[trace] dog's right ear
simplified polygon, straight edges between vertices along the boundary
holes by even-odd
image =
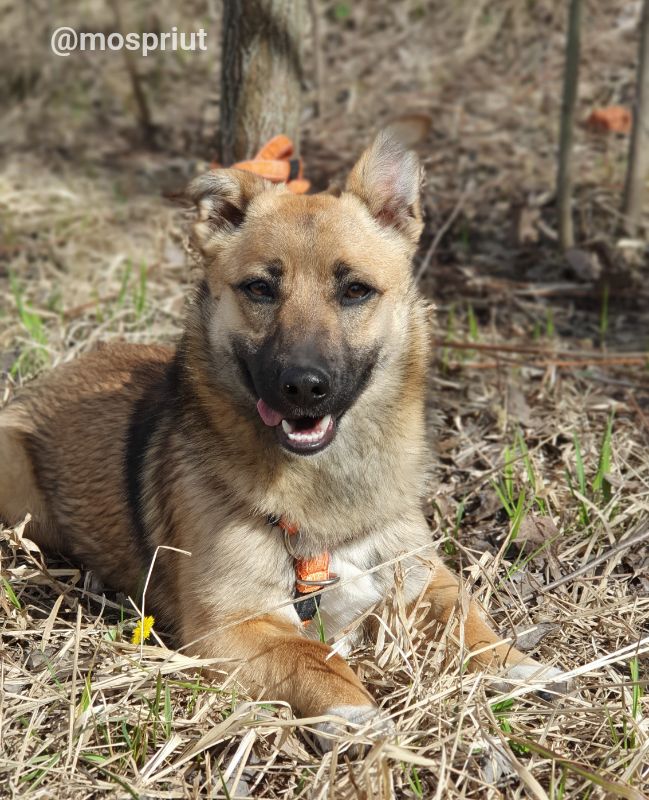
[[[217,169],[200,176],[190,183],[185,192],[185,196],[196,204],[199,216],[192,228],[192,243],[206,259],[216,254],[227,239],[244,221],[249,204],[257,195],[266,190],[272,188],[272,184],[252,173],[237,169]]]
[[[347,180],[346,190],[360,199],[380,225],[399,231],[415,247],[418,241],[423,227],[420,198],[422,170],[416,153],[408,148],[398,137],[399,130],[389,126],[378,133],[353,168]]]

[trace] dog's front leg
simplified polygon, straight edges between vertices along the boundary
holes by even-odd
[[[268,615],[235,625],[202,642],[199,648],[202,656],[224,658],[227,662],[224,668],[235,673],[236,680],[257,698],[288,702],[296,713],[307,717],[329,715],[360,726],[378,719],[378,709],[372,698],[348,664],[327,645],[301,636],[295,626],[276,615]],[[332,738],[326,734],[337,732],[336,724],[324,722],[314,726],[323,733],[317,738],[323,751],[331,748]],[[185,635],[192,636],[192,631],[185,630]]]
[[[447,623],[452,614],[456,612],[459,618],[453,633],[459,640],[463,640],[466,650],[472,654],[469,664],[470,669],[504,670],[504,677],[513,681],[523,681],[535,678],[544,683],[549,682],[548,689],[553,692],[565,692],[569,686],[561,680],[562,672],[558,668],[545,666],[516,649],[510,642],[504,642],[485,620],[481,608],[475,600],[469,600],[465,615],[460,607],[460,583],[458,578],[439,561],[433,569],[433,573],[425,593],[425,597],[430,606],[430,613],[433,618],[443,624]]]

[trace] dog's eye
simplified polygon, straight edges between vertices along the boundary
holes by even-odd
[[[342,299],[343,305],[352,305],[364,301],[374,294],[374,290],[370,287],[359,282],[355,282],[348,285],[344,292]]]
[[[258,301],[271,300],[275,298],[275,292],[272,286],[263,280],[256,280],[245,284],[241,287],[250,299]]]

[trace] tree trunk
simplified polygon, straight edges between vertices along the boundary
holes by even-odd
[[[280,133],[286,134],[298,145],[301,108],[301,92],[302,72],[301,49],[307,5],[303,0],[224,0],[222,66],[221,117],[221,157],[224,165],[251,157],[267,139]]]
[[[572,188],[573,184],[572,167],[572,155],[573,133],[577,95],[580,49],[581,8],[583,0],[571,0],[570,4],[568,25],[561,118],[558,176],[557,181],[557,196],[559,232],[559,244],[564,250],[574,246],[574,235],[572,219]]]
[[[626,218],[625,226],[629,234],[636,235],[642,216],[644,192],[649,170],[649,0],[644,0],[640,31],[639,58],[636,87],[636,98],[633,114],[633,125],[623,204],[623,212]]]

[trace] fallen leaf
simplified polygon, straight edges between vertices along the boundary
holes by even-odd
[[[586,127],[592,131],[605,133],[612,132],[625,134],[629,133],[631,129],[632,117],[631,110],[625,107],[613,105],[594,109],[586,120]]]
[[[594,254],[579,248],[570,248],[565,253],[566,260],[578,279],[586,282],[590,282],[598,280],[602,272],[602,266],[600,261]]]
[[[387,126],[402,143],[407,147],[412,147],[424,141],[432,125],[432,119],[429,114],[419,113],[412,113],[399,116],[395,119],[390,121]]]
[[[470,510],[466,510],[465,519],[473,524],[489,519],[495,515],[502,507],[501,502],[496,492],[490,489],[487,489],[478,493],[476,500]]]
[[[532,427],[533,421],[533,415],[525,396],[523,392],[517,385],[510,383],[507,388],[507,411],[509,416],[517,421],[526,428]]]
[[[533,651],[544,638],[558,628],[557,623],[548,622],[541,622],[526,630],[520,633],[517,632],[515,643],[516,648],[524,652],[528,652]]]
[[[535,517],[529,514],[522,522],[516,538],[516,543],[520,545],[527,544],[534,546],[539,545],[544,543],[558,534],[558,529],[550,517],[546,516]]]

